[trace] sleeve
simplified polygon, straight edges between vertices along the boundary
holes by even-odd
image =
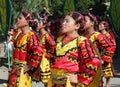
[[[83,41],[81,41],[83,42],[79,44],[79,54],[81,54],[80,59],[81,61],[79,65],[80,70],[80,74],[78,74],[78,78],[79,82],[83,84],[88,85],[92,82],[96,74],[98,69],[100,66],[100,60],[95,56],[97,55],[93,50],[91,46],[89,41],[87,39]]]
[[[114,54],[115,50],[116,47],[114,46],[112,42],[103,35],[101,34],[100,33],[97,37],[97,41],[100,42],[97,44],[100,44],[104,49],[103,55],[102,56],[102,60],[105,62],[112,62],[112,58]]]
[[[46,36],[46,40],[48,45],[50,48],[50,53],[52,53],[53,55],[55,48],[56,44],[52,36],[50,36],[52,35],[48,33]]]
[[[43,50],[41,46],[40,46],[36,35],[34,35],[36,34],[32,35],[28,44],[29,44],[29,50],[31,53],[29,57],[29,65],[33,67],[37,68],[38,65],[40,61],[43,54]]]

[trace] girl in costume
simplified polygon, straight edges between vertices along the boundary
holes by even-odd
[[[113,37],[112,36],[109,32],[108,29],[109,31],[109,23],[106,21],[101,21],[99,24],[99,31],[110,41],[115,48],[113,51],[114,54],[116,47],[116,45],[115,38]],[[110,77],[113,77],[114,75],[113,69],[113,65],[112,61],[108,62],[105,62],[103,65],[103,75],[106,79],[106,83],[105,87],[109,87]]]
[[[18,35],[15,36],[14,42],[13,59],[14,59],[13,63],[11,67],[8,83],[7,87],[32,87],[31,83],[32,83],[31,77],[29,73],[30,73],[35,69],[38,67],[39,62],[41,59],[42,53],[43,55],[43,51],[42,49],[39,45],[38,40],[35,33],[30,30],[30,26],[34,26],[34,22],[32,16],[32,14],[31,13],[24,10],[23,9],[20,15],[17,19],[17,23],[16,24],[17,28],[21,29],[22,33],[21,31]]]
[[[39,20],[38,25],[36,31],[37,29],[37,33],[40,33],[38,35],[39,41],[42,46],[43,51],[48,54],[46,55],[48,56],[43,55],[44,58],[42,58],[42,61],[41,61],[39,69],[37,70],[35,76],[35,80],[41,80],[46,86],[46,82],[47,83],[49,78],[50,78],[51,71],[50,70],[50,65],[51,59],[54,55],[55,46],[56,44],[52,36],[48,31],[47,28],[49,27],[45,24],[47,24],[47,22],[48,21],[44,22],[41,20]]]
[[[107,40],[107,39],[104,35],[97,31],[95,31],[95,27],[98,23],[96,17],[92,14],[89,12],[85,13],[84,12],[85,18],[85,26],[84,27],[87,32],[87,35],[86,35],[89,39],[94,45],[97,49],[98,48],[99,53],[100,51],[100,49],[104,49],[104,53],[103,50],[101,54],[100,52],[99,55],[101,59],[100,59],[102,64],[103,64],[107,63],[112,62],[112,58],[114,54],[115,48],[109,40]],[[102,70],[102,65],[101,68]],[[101,85],[102,87],[102,84]]]
[[[62,24],[61,35],[59,35],[56,42],[55,61],[51,66],[52,76],[51,75],[52,83],[53,83],[51,87],[98,87],[98,84],[96,83],[92,84],[92,86],[90,86],[93,82],[94,78],[96,75],[97,71],[100,66],[100,61],[97,54],[93,48],[92,47],[89,41],[86,37],[80,35],[79,37],[78,30],[82,28],[83,28],[84,24],[84,18],[82,14],[78,12],[71,12],[67,14]]]

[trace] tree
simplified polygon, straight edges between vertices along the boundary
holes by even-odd
[[[64,15],[71,11],[75,11],[75,4],[74,0],[65,0],[64,4],[64,8],[63,11]]]
[[[48,0],[10,0],[12,1],[13,9],[13,16],[12,20],[14,21],[16,17],[17,19],[17,17],[20,13],[22,9],[24,9],[33,13],[37,13],[41,10],[43,6],[46,6],[48,9]],[[12,24],[13,24],[13,23],[12,22]]]
[[[76,8],[77,11],[83,10],[88,11],[91,7],[95,5],[95,1],[93,0],[75,0]]]
[[[51,14],[56,13],[60,15],[64,14],[63,13],[63,4],[65,0],[49,0],[49,6],[50,10],[49,8]]]

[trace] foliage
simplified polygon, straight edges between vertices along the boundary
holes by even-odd
[[[96,2],[100,2],[100,1],[104,2],[108,0],[10,0],[12,1],[13,9],[13,19],[11,20],[14,20],[18,15],[23,8],[31,12],[37,13],[41,10],[43,6],[46,6],[48,10],[49,10],[51,14],[56,13],[60,15],[64,15],[63,14],[65,11],[65,9],[73,10],[76,9],[77,11],[84,10],[90,10],[90,9],[95,7],[97,9],[93,9],[96,10],[99,14],[101,11],[101,14],[104,9],[104,6],[102,10],[101,9],[99,13],[98,11],[100,7],[101,8],[102,7],[98,4],[100,3],[96,4]],[[75,9],[74,7],[75,4]]]
[[[63,14],[62,10],[63,12],[63,4],[65,0],[49,0],[49,6],[50,10],[49,8],[51,14],[56,13],[60,14],[61,16]]]
[[[76,6],[76,8],[79,12],[79,10],[83,10],[88,11],[91,7],[95,5],[95,1],[93,0],[75,0]]]
[[[110,12],[112,19],[113,24],[117,33],[120,32],[120,23],[119,25],[120,21],[120,14],[119,7],[120,9],[120,4],[119,0],[112,0],[111,4],[111,8]]]
[[[64,4],[64,8],[63,11],[64,15],[71,11],[75,11],[75,4],[74,0],[66,0]]]
[[[41,10],[43,6],[46,6],[48,8],[47,4],[48,6],[48,1],[46,0],[11,0],[13,7],[13,19],[11,20],[15,20],[16,17],[17,19],[17,17],[20,13],[22,9],[24,9],[33,13],[37,13]]]

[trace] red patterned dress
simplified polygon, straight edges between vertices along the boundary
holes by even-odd
[[[29,87],[33,86],[30,84],[32,83],[31,80],[31,76],[29,75],[29,71],[32,71],[32,69],[37,68],[40,60],[41,60],[41,55],[42,57],[43,52],[42,48],[39,45],[38,40],[35,34],[36,33],[30,32],[28,33],[24,34],[26,35],[21,36],[21,33],[17,35],[16,33],[16,37],[14,39],[14,44],[13,59],[14,59],[12,67],[10,72],[9,79],[8,87]],[[25,66],[29,66],[30,68],[31,69],[26,72],[24,72],[26,68],[25,67]]]
[[[103,72],[104,75],[106,72],[106,75],[110,75],[113,76],[113,71],[111,69],[111,65],[108,64],[111,63],[112,63],[112,58],[113,58],[116,47],[114,43],[115,43],[112,38],[112,41],[111,38],[110,40],[111,36],[107,35],[107,38],[102,34],[98,32],[96,32],[94,33],[90,35],[89,35],[88,39],[89,38],[91,42],[95,44],[98,49],[99,50],[103,49],[101,53],[100,54],[102,61],[104,61],[103,68],[102,66]],[[107,70],[104,68],[109,68]]]
[[[113,77],[114,75],[114,70],[112,61],[110,62],[108,62],[104,63],[103,68],[103,73],[104,77]],[[113,56],[116,48],[116,44],[115,40],[111,35],[110,33],[105,33],[107,34],[104,34],[107,39],[112,43],[112,45],[114,48],[112,51]],[[111,58],[113,57],[112,55]]]
[[[41,40],[42,47],[46,53],[54,54],[56,44],[51,34],[47,32],[48,33],[44,33],[46,34],[40,36],[40,40]]]
[[[41,65],[44,66],[48,66],[49,66],[49,67],[46,67],[47,68],[44,70],[46,71],[42,71],[42,69],[41,69],[41,78],[42,82],[47,83],[49,78],[50,78],[51,70],[50,72],[50,62],[52,63],[53,59],[52,61],[54,54],[56,44],[53,38],[50,33],[46,32],[48,33],[46,33],[42,35],[40,35],[40,41],[41,39],[40,43],[42,44],[42,47],[45,53],[47,53],[47,56],[44,57],[46,58],[49,65],[47,65],[47,62],[46,65]],[[44,69],[45,67],[40,67]],[[44,62],[45,62],[45,61],[44,60]]]
[[[78,77],[75,78],[75,79],[70,77],[70,80],[74,79],[73,80],[75,81],[76,78],[78,82],[77,86],[78,85],[87,87],[91,86],[92,87],[98,87],[98,85],[99,81],[97,79],[96,83],[93,81],[96,76],[96,74],[100,66],[100,61],[99,61],[97,53],[93,50],[91,44],[90,44],[88,39],[82,36],[80,36],[72,40],[64,45],[63,44],[63,40],[65,36],[61,36],[59,37],[58,37],[56,45],[56,54],[55,61],[52,66],[51,64],[52,77],[53,83],[57,85],[62,84],[66,84],[66,82],[65,77],[67,76],[66,73],[72,74]],[[63,87],[65,87],[64,85]]]

